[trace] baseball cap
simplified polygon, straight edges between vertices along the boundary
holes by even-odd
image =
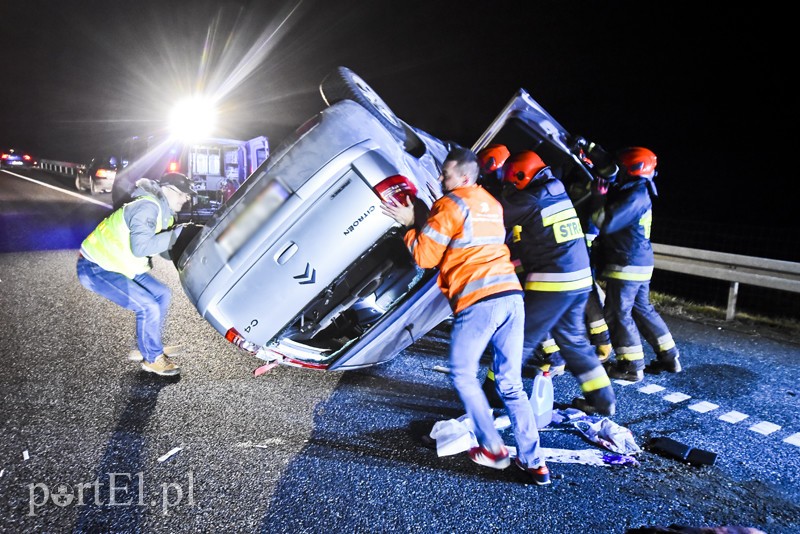
[[[157,182],[162,186],[172,186],[184,193],[190,195],[195,194],[191,187],[192,183],[185,175],[176,172],[172,172],[163,175]]]

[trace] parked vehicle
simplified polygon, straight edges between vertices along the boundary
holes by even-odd
[[[165,136],[131,137],[125,141],[123,149],[123,167],[117,178],[117,182],[112,191],[112,204],[117,207],[128,201],[138,179],[144,177],[156,179],[169,172],[179,172],[186,175],[194,183],[193,187],[197,194],[185,211],[178,214],[179,222],[193,221],[200,223],[207,221],[223,202],[232,195],[255,169],[265,161],[269,154],[268,140],[264,135],[247,140],[219,138],[206,138],[190,143],[175,141]]]
[[[114,185],[117,173],[121,167],[119,159],[115,156],[109,155],[92,158],[88,164],[77,172],[75,180],[75,186],[78,191],[88,191],[93,195],[105,192],[110,192]]]
[[[267,361],[310,368],[334,370],[353,369],[386,362],[447,318],[452,313],[436,282],[438,270],[418,268],[401,239],[406,231],[380,212],[381,200],[411,196],[429,207],[442,193],[438,177],[450,144],[400,120],[370,86],[348,68],[341,67],[324,79],[319,89],[328,107],[299,127],[193,237],[189,235],[172,251],[184,290],[201,315],[229,341]],[[523,90],[519,91],[473,147],[474,151],[491,142],[505,142],[514,150],[532,147],[551,160],[574,185],[592,179],[588,167],[571,151],[569,134]]]
[[[5,168],[26,169],[34,167],[36,163],[35,159],[28,153],[14,148],[8,148],[10,149],[0,151],[0,168]]]

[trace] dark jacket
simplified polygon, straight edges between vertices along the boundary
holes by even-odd
[[[588,292],[593,286],[588,254],[581,226],[573,205],[562,182],[553,176],[548,168],[544,168],[525,189],[505,188],[502,200],[505,226],[510,229],[509,244],[513,258],[519,259],[525,272],[524,288],[529,291]]]

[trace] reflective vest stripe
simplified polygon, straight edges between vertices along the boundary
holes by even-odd
[[[623,266],[611,264],[605,267],[602,274],[602,277],[622,280],[637,281],[646,281],[651,279],[654,268],[653,266]]]
[[[494,286],[504,284],[518,284],[519,282],[515,274],[506,274],[508,275],[490,276],[475,280],[465,285],[460,293],[453,295],[450,299],[451,306],[455,309],[458,302],[472,293]]]
[[[593,282],[590,267],[577,271],[566,273],[530,273],[527,275],[524,289],[534,291],[550,291],[552,292],[565,291],[587,288],[592,286]]]

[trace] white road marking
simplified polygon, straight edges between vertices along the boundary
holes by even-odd
[[[749,415],[736,411],[731,411],[726,413],[719,417],[720,420],[731,423],[737,423],[749,417]]]
[[[679,392],[675,392],[664,396],[663,398],[668,401],[674,403],[678,403],[686,400],[691,398],[691,396]]]
[[[650,384],[650,385],[645,386],[638,389],[641,392],[647,394],[651,394],[663,391],[667,388],[654,384]]]
[[[70,191],[24,176],[5,170],[3,171],[7,173],[24,180],[37,184],[86,201],[91,202],[109,209],[113,209],[113,206],[89,197],[87,197],[78,193]]]
[[[614,382],[621,385],[626,386],[631,385],[637,383],[635,382],[629,381],[621,379],[615,379]]]
[[[29,454],[28,450],[24,450],[22,456],[23,454],[23,460],[25,461],[29,460]]]
[[[691,405],[687,407],[694,411],[701,413],[706,413],[710,411],[716,410],[719,406],[715,404],[706,401],[702,401]]]
[[[765,421],[763,421],[750,427],[749,426],[749,430],[756,432],[763,435],[768,435],[776,431],[781,429],[781,426]]]
[[[788,437],[783,440],[785,442],[800,447],[800,433],[795,433]]]

